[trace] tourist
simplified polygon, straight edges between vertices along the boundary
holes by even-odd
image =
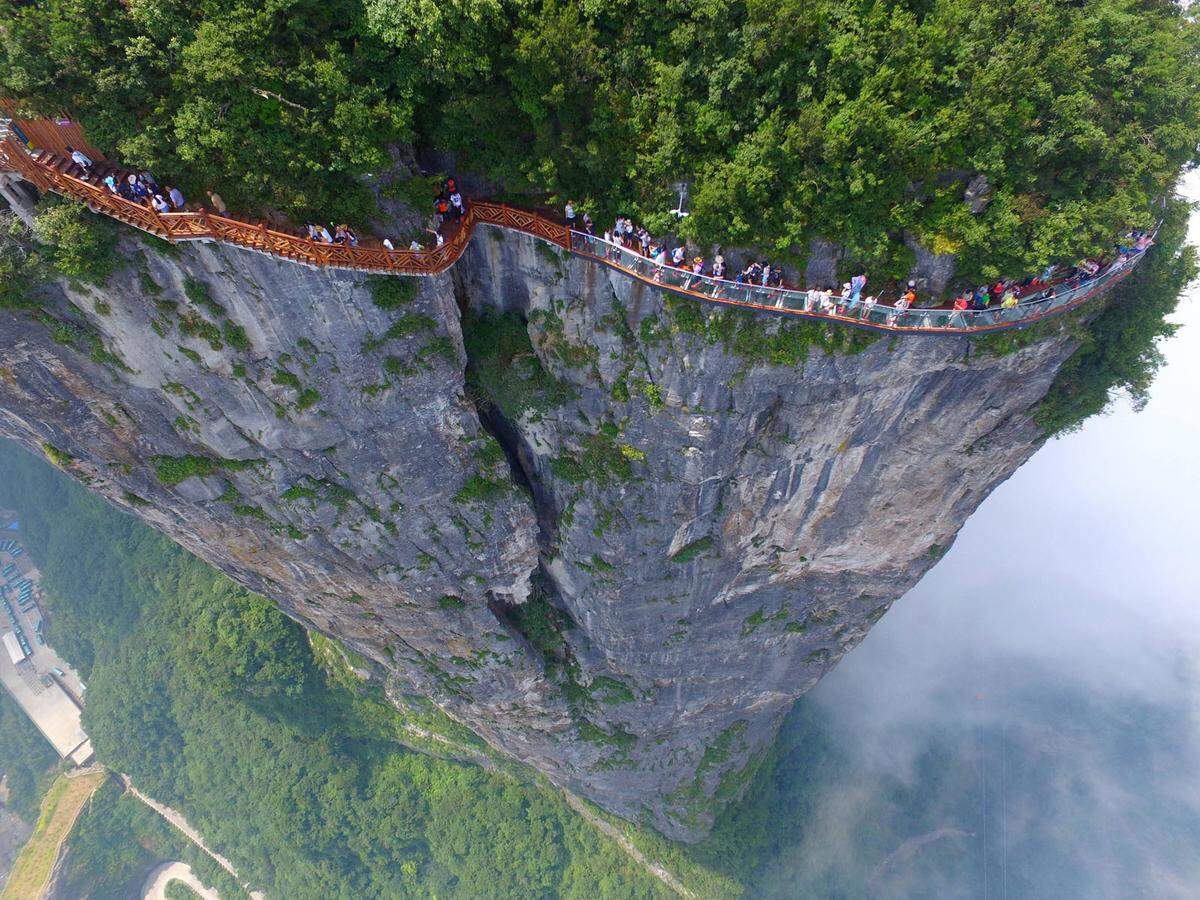
[[[394,251],[395,248],[393,243],[389,238],[385,237],[382,241],[382,244],[385,249],[389,251]]]
[[[685,250],[683,246],[678,246],[673,250],[671,258],[673,266],[677,268],[681,266],[685,257]]]
[[[94,163],[87,155],[69,145],[66,148],[74,163],[82,170],[84,177],[89,176]]]
[[[573,200],[568,200],[565,206],[564,212],[567,226],[570,230],[575,230],[576,218],[576,212]]]
[[[103,183],[110,193],[117,194],[119,193],[116,181],[113,175],[111,174],[104,178]]]
[[[435,249],[444,246],[444,239],[440,232],[434,229],[427,229],[434,235],[435,241]]]
[[[455,191],[449,195],[450,203],[454,213],[455,218],[459,219],[465,216],[466,212],[466,207],[464,199],[461,193]]]
[[[864,272],[852,277],[850,281],[851,295],[852,300],[856,305],[867,282],[867,276]]]
[[[1002,309],[1014,309],[1019,305],[1019,301],[1016,295],[1012,289],[1008,289],[1005,293],[1000,304]]]
[[[724,259],[722,255],[716,255],[712,267],[712,290],[711,295],[716,298],[721,291],[726,274],[726,267]]]
[[[583,229],[586,234],[594,236],[594,226],[589,214],[585,212],[582,216]]]
[[[689,275],[684,284],[684,289],[689,289],[694,281],[703,275],[704,265],[703,258],[697,255],[692,262]]]
[[[969,306],[968,293],[964,292],[956,297],[953,303],[953,312],[947,320],[948,327],[964,327],[966,318],[965,313]]]
[[[803,306],[804,310],[810,312],[819,307],[820,299],[820,292],[818,288],[812,287],[805,292],[804,297],[804,302]]]
[[[648,230],[643,227],[639,227],[637,235],[642,254],[644,256],[649,256],[652,238]]]
[[[446,197],[442,196],[435,201],[434,229],[440,229],[445,220],[450,213],[450,205]]]
[[[159,213],[165,213],[170,212],[170,206],[166,199],[160,194],[154,194],[151,200],[152,207]]]
[[[127,182],[134,199],[140,201],[148,198],[150,193],[148,189],[138,178],[134,173],[127,176]]]
[[[832,315],[835,311],[835,304],[833,290],[831,286],[827,286],[821,293],[821,311],[827,315]]]
[[[908,297],[911,292],[911,288],[896,301],[891,312],[888,317],[887,323],[889,327],[895,326],[899,318],[910,306],[910,302]]]
[[[225,216],[228,211],[227,206],[220,195],[210,190],[207,195],[211,209],[219,215]]]
[[[184,197],[177,187],[172,186],[167,188],[167,195],[174,209],[179,210],[183,210],[185,203]]]
[[[876,296],[873,295],[869,295],[864,298],[860,318],[868,320],[876,304],[877,300]]]
[[[419,252],[423,250],[422,244],[415,237],[410,243],[409,250],[413,252]]]
[[[837,315],[844,315],[851,314],[857,305],[857,298],[854,294],[851,281],[843,284],[840,299],[842,302],[838,304],[836,311]]]

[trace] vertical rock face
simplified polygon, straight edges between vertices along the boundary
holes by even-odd
[[[1004,357],[980,355],[959,337],[861,341],[808,324],[701,309],[524,237],[483,228],[452,273],[418,282],[413,298],[385,312],[372,303],[370,284],[353,274],[316,271],[238,250],[194,244],[164,255],[127,236],[122,247],[130,262],[101,290],[63,287],[61,303],[92,330],[58,344],[45,326],[7,313],[0,320],[0,431],[48,453],[70,472],[244,583],[276,599],[289,614],[370,656],[391,673],[393,693],[422,694],[505,752],[614,811],[688,840],[705,832],[717,803],[734,795],[794,699],[812,686],[941,555],[974,507],[1033,452],[1040,438],[1029,416],[1072,347],[1064,337]]]

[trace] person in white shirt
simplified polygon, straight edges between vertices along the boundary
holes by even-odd
[[[414,238],[410,243],[409,250],[415,252],[420,252],[423,248],[421,244],[418,240]]]
[[[673,266],[678,267],[682,264],[685,256],[685,249],[681,246],[677,246],[672,253],[672,262]]]
[[[92,160],[85,154],[67,144],[67,149],[74,163],[82,169],[85,176],[90,174],[90,170],[94,164]]]
[[[395,249],[392,241],[388,238],[384,238],[382,242],[384,248],[390,251]]]
[[[863,299],[863,306],[861,318],[868,318],[876,303],[877,299],[874,295],[869,295]]]
[[[575,229],[576,212],[574,202],[568,199],[564,209],[567,227],[573,230]]]

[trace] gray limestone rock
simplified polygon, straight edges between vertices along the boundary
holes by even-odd
[[[1074,345],[1053,337],[1006,356],[985,356],[957,336],[880,339],[853,354],[817,348],[826,326],[697,307],[524,236],[483,228],[451,273],[415,281],[412,301],[392,311],[373,305],[369,281],[352,273],[321,271],[228,247],[192,243],[164,255],[128,234],[121,241],[128,263],[103,290],[61,285],[61,308],[87,323],[106,353],[55,343],[44,324],[0,311],[0,434],[69,455],[68,472],[319,631],[335,636],[388,671],[389,694],[425,696],[495,747],[610,810],[686,840],[704,834],[719,803],[737,795],[787,712],[941,556],[973,509],[1032,453],[1042,439],[1030,415]],[[510,415],[467,392],[462,311],[516,313],[526,324],[532,355],[561,388],[551,402]],[[549,650],[527,624],[535,609],[559,634]],[[769,347],[810,347],[795,366],[774,364]]]
[[[983,212],[990,202],[992,191],[989,180],[985,174],[980,173],[972,177],[968,182],[964,192],[964,202],[968,204],[971,212],[977,215]]]

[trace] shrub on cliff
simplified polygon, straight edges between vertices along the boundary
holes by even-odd
[[[117,267],[118,258],[116,254],[117,228],[113,222],[90,212],[80,203],[49,196],[41,203],[34,223],[33,236],[40,243],[48,247],[52,264],[62,275],[96,284],[103,284]]]

